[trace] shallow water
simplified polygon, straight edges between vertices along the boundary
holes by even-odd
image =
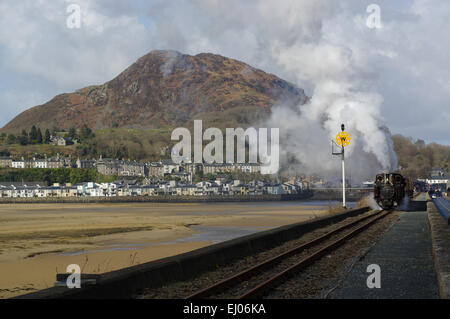
[[[96,252],[102,252],[126,250],[134,250],[147,247],[188,242],[210,242],[214,244],[251,234],[272,228],[274,227],[254,226],[248,227],[234,226],[199,226],[192,229],[198,233],[187,237],[165,242],[155,243],[120,243],[108,245],[103,249],[86,250],[71,252],[60,253],[59,255],[66,256],[72,256]],[[313,200],[311,201],[297,201],[275,202],[255,202],[221,203],[207,203],[209,204],[228,207],[238,206],[243,207],[296,207],[300,209],[311,209],[311,205],[319,208],[323,207],[336,205],[341,203],[335,201]],[[188,211],[189,215],[220,215],[244,213],[247,211],[240,211],[236,209],[231,209],[228,211],[202,211],[196,212]],[[347,205],[351,208],[355,206],[356,202],[348,202]],[[283,216],[292,216],[290,215],[277,214],[278,217]],[[180,212],[176,215],[183,215],[183,212]],[[256,212],[251,216],[258,216]]]

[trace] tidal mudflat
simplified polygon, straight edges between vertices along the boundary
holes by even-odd
[[[321,216],[328,214],[328,202],[300,202],[237,203],[186,203],[87,204],[14,204],[0,205],[0,298],[5,298],[53,286],[57,273],[64,273],[68,264],[78,264],[84,273],[102,273],[174,255],[247,234]]]

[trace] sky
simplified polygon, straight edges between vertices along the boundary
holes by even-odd
[[[323,125],[335,125],[339,120],[334,114],[357,111],[357,116],[374,118],[363,125],[386,125],[392,134],[401,134],[450,146],[450,41],[448,35],[450,28],[450,1],[402,0],[398,1],[270,0],[176,0],[172,1],[156,0],[73,0],[0,0],[0,126],[4,125],[21,112],[33,106],[45,103],[57,94],[72,92],[88,85],[101,84],[112,79],[140,57],[155,49],[169,49],[188,54],[210,52],[237,59],[287,80],[305,89],[306,93],[318,102],[311,110],[334,120]],[[71,3],[80,7],[80,28],[69,28],[67,22],[73,13],[66,11]],[[376,27],[368,22],[374,13],[367,7],[374,3],[379,9],[380,24]],[[338,111],[324,104],[333,104],[332,97],[351,106]],[[370,148],[372,133],[359,129]],[[345,93],[336,95],[337,90]]]

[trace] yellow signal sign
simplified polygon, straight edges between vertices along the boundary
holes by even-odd
[[[341,132],[337,134],[336,138],[336,142],[339,146],[344,147],[348,146],[351,140],[350,135],[346,132]]]

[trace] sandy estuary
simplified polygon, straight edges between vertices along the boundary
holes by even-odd
[[[102,273],[178,254],[251,233],[305,220],[328,214],[328,202],[300,202],[287,202],[170,204],[166,203],[102,204],[10,204],[0,205],[0,298],[6,298],[54,286],[57,273],[65,273],[67,265],[78,264],[84,273]]]

